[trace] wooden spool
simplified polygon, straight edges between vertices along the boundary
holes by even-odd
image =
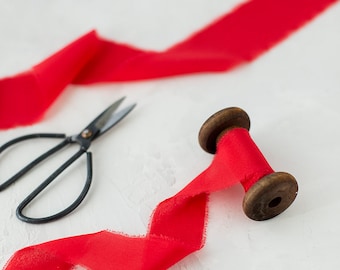
[[[272,218],[278,215],[284,211],[290,206],[297,196],[298,188],[297,182],[293,176],[284,172],[275,172],[261,178],[247,191],[243,200],[243,209],[246,215],[251,219],[259,221]],[[225,134],[230,130],[234,128],[244,128],[249,130],[250,126],[250,119],[246,112],[239,108],[235,107],[231,107],[222,110],[216,113],[206,120],[206,121],[202,126],[199,133],[199,142],[202,148],[209,153],[215,154],[218,141]]]

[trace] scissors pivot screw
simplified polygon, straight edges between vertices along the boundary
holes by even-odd
[[[81,137],[85,139],[87,139],[91,137],[93,133],[92,132],[91,130],[87,129],[86,129],[81,133]]]

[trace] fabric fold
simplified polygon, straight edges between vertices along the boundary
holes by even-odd
[[[218,150],[210,166],[176,194],[160,203],[154,211],[151,217],[148,231],[145,236],[135,237],[113,232],[104,231],[93,234],[71,237],[57,240],[26,248],[17,252],[9,262],[5,270],[26,270],[30,269],[41,270],[47,265],[52,269],[69,270],[78,265],[92,270],[111,269],[154,270],[167,269],[189,254],[202,248],[205,241],[205,229],[208,216],[208,204],[209,194],[216,191],[226,189],[245,180],[244,176],[251,175],[255,171],[257,176],[264,175],[273,171],[251,139],[247,130],[243,129],[235,129],[223,136],[218,146]],[[251,149],[238,149],[234,147],[240,144],[247,144]],[[41,260],[41,266],[36,265]]]
[[[0,128],[9,128],[14,126],[31,124],[42,118],[43,114],[68,84],[87,84],[103,82],[129,81],[211,71],[226,71],[248,61],[252,61],[320,13],[338,0],[254,0],[242,4],[226,15],[182,42],[162,52],[147,51],[103,39],[97,36],[96,32],[90,32],[31,69],[16,76],[0,80]],[[159,204],[153,213],[148,231],[145,236],[133,237],[107,231],[55,240],[22,249],[16,252],[5,267],[6,270],[41,270],[50,269],[71,270],[78,266],[93,270],[110,269],[153,270],[166,269],[188,255],[204,246],[209,194],[218,190],[225,189],[240,182],[246,190],[261,176],[273,171],[261,155],[254,159],[242,155],[248,151],[258,152],[257,147],[246,141],[248,137],[239,130],[237,135],[234,139],[232,135],[223,137],[218,145],[218,150],[211,166],[175,195]],[[237,146],[244,144],[246,149]]]
[[[86,85],[94,83],[145,80],[180,75],[205,72],[220,72],[227,71],[242,64],[252,61],[287,37],[294,31],[301,27],[337,0],[281,0],[253,0],[241,4],[225,15],[178,43],[163,51],[158,52],[140,49],[130,45],[120,43],[102,38],[94,31],[89,32],[27,71],[12,77],[0,80],[0,129],[15,127],[15,126],[32,124],[41,119],[44,113],[65,88],[68,84],[77,84]]]

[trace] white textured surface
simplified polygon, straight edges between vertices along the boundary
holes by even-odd
[[[1,143],[23,134],[41,131],[75,133],[111,102],[124,95],[128,96],[126,104],[137,102],[139,106],[111,132],[93,144],[91,149],[94,159],[94,180],[89,196],[75,212],[59,221],[43,225],[32,225],[17,221],[14,209],[24,196],[58,163],[54,161],[0,194],[0,268],[4,265],[13,252],[26,246],[58,238],[108,229],[134,235],[145,234],[151,212],[160,201],[174,194],[208,166],[212,157],[201,150],[197,141],[197,134],[202,123],[214,112],[228,106],[239,106],[247,111],[252,121],[251,135],[275,170],[290,172],[298,179],[300,190],[297,200],[285,213],[274,219],[264,222],[255,222],[246,218],[241,209],[243,190],[238,186],[212,195],[206,245],[203,249],[189,256],[175,266],[173,270],[188,269],[202,270],[216,269],[339,269],[340,232],[339,228],[340,216],[339,182],[340,130],[340,5],[337,4],[304,28],[254,62],[227,73],[204,74],[141,82],[97,85],[89,87],[70,86],[50,109],[42,122],[33,126],[18,128],[0,132]],[[206,0],[80,1],[38,1],[0,0],[0,77],[11,75],[30,67],[84,33],[94,28],[103,36],[145,48],[163,49],[180,40],[230,9],[238,0],[210,1]],[[33,152],[42,151],[47,145],[36,143],[0,158],[1,180],[20,162],[32,157]],[[56,197],[43,197],[43,207],[36,206],[33,213],[45,213],[58,207],[74,190],[76,185],[70,180],[60,182],[53,191]],[[83,179],[85,172],[82,166],[76,166],[68,179]]]

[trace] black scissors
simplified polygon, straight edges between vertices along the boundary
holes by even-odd
[[[124,99],[124,96],[110,106],[98,116],[86,127],[77,135],[67,136],[65,134],[51,133],[38,133],[22,136],[14,139],[6,143],[0,147],[0,153],[16,143],[30,139],[39,138],[59,138],[63,139],[60,143],[35,159],[10,178],[0,185],[0,191],[5,189],[41,162],[66,146],[72,144],[78,144],[81,148],[64,163],[24,199],[19,205],[16,210],[16,214],[19,219],[25,222],[37,224],[44,223],[58,219],[68,214],[78,207],[85,197],[90,187],[92,179],[92,153],[87,151],[91,144],[91,142],[99,137],[111,128],[126,116],[137,104],[133,104],[115,113],[116,110]],[[24,209],[28,204],[66,169],[86,152],[87,159],[87,177],[83,188],[80,194],[74,202],[64,210],[50,216],[38,218],[34,218],[26,216],[22,213]]]

